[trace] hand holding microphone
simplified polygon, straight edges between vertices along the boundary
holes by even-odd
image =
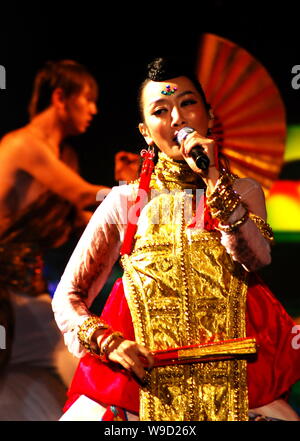
[[[200,169],[205,172],[209,169],[210,161],[208,157],[204,152],[203,148],[200,143],[199,146],[196,146],[192,148],[190,152],[190,156],[192,157],[195,162],[196,166]],[[195,132],[194,128],[188,127],[184,127],[178,132],[177,137],[177,141],[181,146],[182,141],[186,139],[187,136],[191,133]]]
[[[215,165],[215,155],[214,151],[215,145],[214,141],[203,137],[192,128],[190,127],[184,127],[177,133],[177,140],[179,145],[191,134],[195,133],[195,135],[190,137],[186,142],[184,146],[186,149],[187,153],[183,153],[184,158],[195,173],[199,173],[199,169],[202,171],[201,176],[207,186],[208,193],[212,192],[214,189],[219,176],[219,172]],[[204,152],[204,147],[205,145],[206,152]]]

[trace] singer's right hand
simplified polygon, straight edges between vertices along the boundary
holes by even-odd
[[[148,368],[152,367],[154,363],[154,359],[153,356],[147,348],[133,341],[122,338],[116,338],[108,347],[108,352],[107,356],[109,360],[113,362],[118,363],[123,366],[127,370],[135,374],[142,382],[146,375],[145,368],[141,358],[145,358],[148,364]],[[101,335],[98,335],[96,340],[99,347],[101,347]]]
[[[219,177],[219,172],[216,167],[214,163],[215,159],[215,153],[216,145],[214,140],[202,136],[196,131],[194,131],[186,136],[186,137],[181,143],[181,153],[183,157],[194,172],[201,175],[202,178],[205,182],[208,187],[209,191],[212,191]],[[210,161],[210,165],[207,171],[205,172],[197,167],[194,160],[190,155],[191,150],[195,147],[199,147],[201,145],[205,154],[207,155]]]

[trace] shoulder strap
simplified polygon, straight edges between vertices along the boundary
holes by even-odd
[[[143,149],[140,153],[144,160],[141,172],[140,177],[139,187],[137,197],[135,202],[136,206],[140,202],[142,195],[149,192],[150,182],[151,176],[154,168],[154,164],[153,160],[155,155],[154,151],[151,149],[147,150]],[[122,255],[131,253],[133,245],[133,241],[137,228],[137,221],[141,211],[140,205],[137,211],[136,221],[132,224],[129,219],[125,235],[123,244],[121,248],[120,254]]]

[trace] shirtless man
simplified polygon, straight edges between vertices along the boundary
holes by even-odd
[[[95,80],[87,72],[84,67],[72,61],[67,60],[58,62],[49,62],[36,76],[33,95],[29,107],[31,121],[26,126],[9,133],[3,137],[0,143],[0,174],[1,178],[0,195],[0,212],[1,224],[0,231],[7,228],[12,221],[17,217],[19,211],[27,206],[47,190],[51,190],[71,202],[80,210],[96,203],[96,196],[99,190],[109,192],[109,188],[88,183],[60,159],[60,145],[65,138],[71,135],[78,135],[86,131],[93,117],[97,112],[96,100],[97,96],[97,86]],[[70,150],[64,150],[65,161],[71,165],[75,163]]]
[[[96,113],[97,83],[84,67],[73,61],[65,60],[56,62],[48,62],[35,78],[33,93],[29,108],[30,121],[27,125],[4,136],[0,143],[0,325],[6,330],[6,349],[0,351],[0,420],[56,420],[60,415],[65,399],[65,389],[72,376],[77,363],[69,356],[53,318],[50,296],[44,283],[42,258],[44,250],[59,246],[67,240],[74,227],[85,225],[93,212],[84,210],[99,204],[99,192],[108,193],[110,188],[88,183],[76,173],[77,159],[71,148],[63,147],[62,143],[67,137],[84,133]],[[53,373],[53,369],[60,375],[61,380]]]

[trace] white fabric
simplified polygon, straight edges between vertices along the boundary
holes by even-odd
[[[60,419],[60,421],[101,421],[102,417],[106,410],[106,408],[102,406],[93,400],[89,398],[82,394],[73,404],[63,415]]]
[[[68,352],[60,332],[54,320],[53,312],[51,308],[51,299],[49,295],[45,294],[35,297],[15,293],[11,293],[11,299],[14,310],[15,320],[15,334],[11,358],[7,368],[0,378],[0,421],[56,421],[61,415],[63,406],[66,400],[66,392],[79,361]]]
[[[107,408],[99,404],[85,395],[81,395],[70,407],[63,415],[60,419],[60,421],[101,421],[102,418]],[[139,417],[129,412],[125,411],[128,421],[139,421]]]

